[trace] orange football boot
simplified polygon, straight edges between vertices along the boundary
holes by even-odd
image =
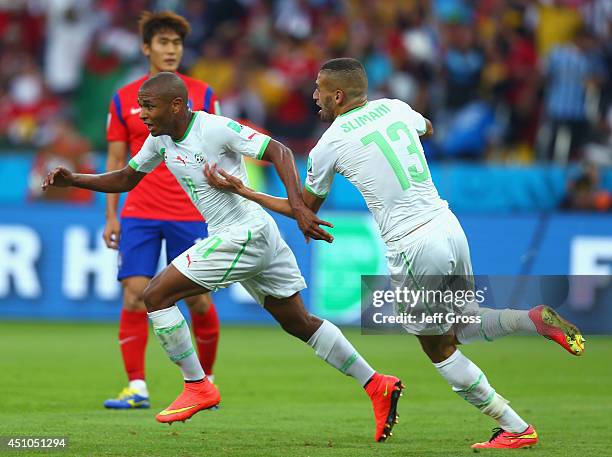
[[[583,354],[585,340],[578,328],[564,319],[551,308],[544,305],[540,305],[530,310],[528,315],[535,325],[538,333],[547,338],[556,342],[573,355],[579,356]]]
[[[500,428],[493,429],[493,436],[486,442],[476,443],[471,446],[472,449],[508,449],[529,448],[535,446],[538,441],[538,436],[534,427],[530,425],[523,433],[514,433],[508,432]]]
[[[159,413],[156,417],[157,422],[170,424],[177,421],[184,421],[190,418],[199,411],[212,408],[218,405],[220,401],[220,395],[218,390],[206,377],[202,381],[194,382],[185,382],[183,391],[171,405]]]
[[[398,422],[397,404],[401,396],[404,386],[397,377],[384,375],[375,372],[365,389],[372,402],[376,424],[375,440],[378,442],[383,442],[390,436],[394,425]]]

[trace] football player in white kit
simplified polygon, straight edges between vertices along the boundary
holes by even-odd
[[[399,378],[375,372],[334,324],[307,313],[299,293],[306,285],[293,254],[281,236],[275,222],[261,206],[237,195],[211,187],[204,177],[203,164],[219,165],[246,181],[243,155],[272,162],[284,183],[298,224],[306,238],[332,241],[332,237],[318,225],[331,225],[321,220],[303,203],[298,175],[291,151],[269,137],[227,118],[202,112],[191,112],[187,105],[187,90],[183,81],[173,73],[161,72],[147,80],[139,90],[138,102],[142,109],[140,116],[151,132],[142,148],[124,169],[98,175],[74,174],[60,167],[49,173],[42,186],[73,186],[109,193],[129,191],[163,160],[209,224],[209,236],[180,255],[151,281],[144,293],[144,300],[157,338],[171,360],[179,366],[185,381],[184,390],[172,404],[155,417],[160,422],[169,423],[186,420],[198,411],[216,406],[220,400],[219,391],[207,379],[194,350],[189,328],[175,302],[183,298],[219,289],[238,281],[277,320],[285,331],[310,345],[320,357],[343,373],[353,377],[364,387],[372,402],[376,421],[375,440],[385,441],[397,420],[397,405],[403,386]]]
[[[445,287],[450,281],[444,279],[463,278],[462,285],[473,284],[471,261],[466,237],[457,219],[439,195],[432,181],[419,136],[433,134],[432,123],[402,101],[393,99],[367,100],[367,79],[363,66],[355,59],[341,58],[328,61],[320,68],[313,97],[319,107],[321,120],[332,123],[309,154],[304,200],[313,211],[317,212],[331,188],[333,176],[338,173],[344,176],[360,191],[376,221],[387,248],[388,265],[394,286],[428,290]],[[416,315],[444,311],[479,316],[482,321],[464,324],[418,320],[403,325],[408,332],[416,335],[437,370],[460,396],[500,424],[489,441],[472,444],[473,448],[508,448],[531,447],[537,443],[538,437],[534,427],[525,422],[491,386],[483,372],[457,349],[457,345],[480,339],[490,340],[516,332],[537,333],[555,341],[576,356],[584,351],[584,340],[577,328],[563,319],[551,307],[539,306],[529,311],[478,308],[474,301],[462,307],[422,301],[410,312]],[[253,191],[226,170],[206,167],[206,176],[213,185],[236,193],[291,218],[295,213],[287,200]]]

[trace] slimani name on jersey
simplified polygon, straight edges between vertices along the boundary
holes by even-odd
[[[349,120],[341,125],[343,132],[348,133],[370,123],[374,122],[376,120],[391,112],[390,108],[383,103],[376,107],[376,108],[365,113],[361,113],[356,117]],[[356,108],[342,115],[345,116],[356,112],[366,108],[369,102],[364,105]]]
[[[419,137],[427,132],[426,119],[401,100],[385,98],[371,101],[336,118],[309,154],[305,189],[320,198],[328,196],[335,173],[342,175],[359,190],[379,227],[383,240],[388,243],[399,240],[412,230],[445,210],[449,206],[440,197],[433,183]]]

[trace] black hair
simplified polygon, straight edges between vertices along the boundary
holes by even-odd
[[[183,43],[185,38],[190,31],[190,26],[187,20],[183,17],[171,11],[155,12],[145,11],[141,14],[138,25],[143,44],[150,45],[155,35],[163,31],[170,30],[176,32]]]

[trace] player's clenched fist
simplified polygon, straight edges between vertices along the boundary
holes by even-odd
[[[121,225],[119,221],[116,217],[107,217],[107,218],[103,234],[103,238],[107,247],[113,249],[119,249],[119,241],[121,233]]]
[[[72,172],[62,167],[57,167],[48,173],[42,185],[43,192],[49,186],[64,187],[68,187],[72,185],[74,181],[74,178]]]

